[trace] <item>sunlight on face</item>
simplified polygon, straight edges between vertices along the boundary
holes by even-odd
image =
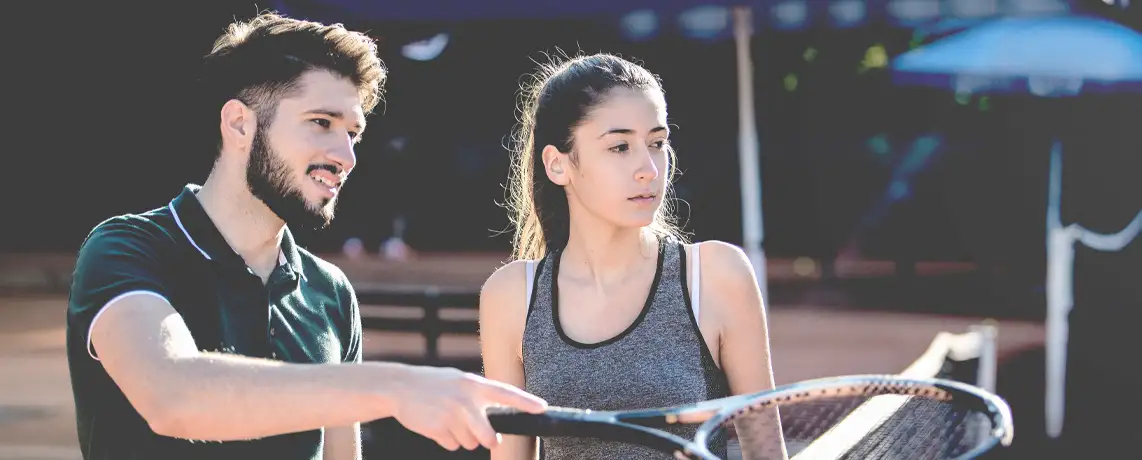
[[[623,88],[614,88],[607,93],[600,104],[591,110],[584,121],[572,132],[577,160],[568,183],[569,199],[592,214],[619,227],[644,227],[652,222],[665,194],[669,170],[667,114],[665,101],[660,91]]]
[[[319,229],[329,225],[333,217],[336,200],[356,161],[353,145],[360,140],[365,121],[357,89],[348,80],[325,71],[311,71],[301,76],[298,92],[280,101],[271,126],[264,132],[259,128],[251,153],[247,174],[250,190],[291,226]]]

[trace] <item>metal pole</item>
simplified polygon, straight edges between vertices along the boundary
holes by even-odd
[[[764,238],[758,136],[755,118],[754,97],[753,63],[750,51],[750,42],[752,35],[752,18],[751,9],[746,6],[734,6],[733,12],[738,81],[740,186],[741,184],[743,239],[743,248],[753,265],[764,301],[768,306],[766,260],[762,244]]]
[[[990,392],[995,392],[997,384],[998,360],[998,330],[997,323],[991,319],[981,324],[969,326],[969,330],[977,335],[980,346],[978,357],[978,365],[976,383],[978,387]]]
[[[1047,280],[1046,351],[1045,414],[1047,435],[1052,438],[1060,437],[1063,427],[1067,346],[1069,331],[1068,316],[1073,303],[1072,292],[1075,236],[1063,226],[1060,215],[1061,202],[1062,156],[1060,141],[1055,141],[1051,149],[1047,217]]]

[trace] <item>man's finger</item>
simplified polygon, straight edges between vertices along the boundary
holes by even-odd
[[[419,434],[435,442],[443,448],[450,451],[456,450],[458,444],[447,426],[443,426],[433,429],[420,431]]]
[[[459,444],[452,433],[448,430],[445,430],[432,438],[435,441],[443,448],[449,451],[454,451],[459,448]]]
[[[479,446],[480,444],[467,425],[466,420],[456,420],[450,424],[450,431],[460,446],[467,450],[472,450]]]
[[[484,393],[491,403],[505,406],[531,413],[543,413],[547,408],[547,403],[543,399],[519,389],[511,385],[493,381],[488,381],[483,385]]]
[[[470,431],[481,445],[490,450],[496,447],[499,443],[500,439],[496,432],[491,427],[486,415],[475,408],[470,408],[465,411],[466,415],[465,421]]]

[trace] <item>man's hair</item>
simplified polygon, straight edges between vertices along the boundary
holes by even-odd
[[[381,100],[383,87],[387,72],[378,56],[375,41],[363,33],[348,30],[341,24],[328,25],[285,17],[274,13],[264,13],[250,20],[232,23],[216,41],[210,53],[205,56],[201,81],[204,95],[215,112],[230,99],[237,99],[249,106],[257,113],[261,129],[270,123],[281,99],[299,91],[299,78],[308,71],[325,70],[345,78],[357,88],[365,114],[371,113]],[[221,135],[215,130],[216,144],[221,149]]]

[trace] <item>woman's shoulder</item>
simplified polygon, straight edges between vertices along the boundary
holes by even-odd
[[[526,269],[529,261],[521,260],[514,260],[496,269],[486,280],[480,289],[479,302],[479,318],[482,340],[520,340],[525,323],[526,313],[528,306],[526,298]]]
[[[703,268],[707,267],[705,262],[709,261],[716,265],[739,269],[751,267],[747,255],[740,246],[720,240],[704,240],[706,241],[684,243],[684,246],[688,253],[693,253],[695,248],[699,250],[700,257],[703,262]]]
[[[713,285],[718,288],[749,286],[752,282],[756,286],[756,279],[754,267],[745,252],[740,246],[720,240],[706,240],[706,241],[687,243],[685,247],[692,260],[694,250],[698,249],[698,256],[704,285]]]
[[[526,281],[526,272],[527,268],[535,263],[535,261],[525,260],[513,260],[495,269],[492,273],[485,281],[481,288],[481,297],[502,297],[509,291],[519,290],[524,288]]]
[[[544,259],[515,259],[497,268],[485,281],[480,289],[481,309],[492,308],[499,310],[506,309],[514,311],[526,307],[527,303],[525,299],[529,272],[534,275],[539,271],[538,267],[542,264]]]
[[[695,247],[699,249],[703,305],[708,305],[715,312],[719,322],[723,324],[753,324],[766,301],[762,298],[756,272],[745,251],[739,246],[721,241],[712,240],[691,244],[691,249]]]

